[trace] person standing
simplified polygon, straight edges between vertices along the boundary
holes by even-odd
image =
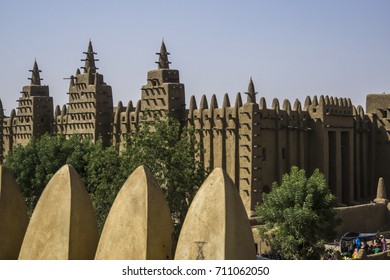
[[[385,235],[380,235],[380,240],[382,249],[382,253],[383,252],[387,251],[387,245],[386,240],[384,236]]]

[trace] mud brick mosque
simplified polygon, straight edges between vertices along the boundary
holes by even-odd
[[[189,105],[185,105],[185,88],[179,78],[179,71],[170,69],[167,50],[163,41],[159,53],[158,68],[148,72],[146,84],[142,86],[141,100],[135,103],[129,101],[125,107],[121,101],[114,107],[111,86],[104,81],[103,75],[97,72],[94,48],[90,41],[85,59],[85,65],[70,77],[69,92],[69,103],[53,108],[53,99],[49,94],[49,86],[41,84],[40,71],[36,61],[33,66],[30,85],[23,86],[16,108],[7,116],[0,110],[0,122],[2,134],[0,138],[1,161],[18,145],[26,145],[30,139],[48,133],[70,135],[77,134],[95,141],[100,137],[105,146],[116,145],[122,150],[127,134],[136,130],[144,115],[150,118],[156,115],[164,116],[168,113],[185,124],[194,127],[203,151],[199,158],[211,170],[217,167],[224,168],[237,187],[247,212],[251,216],[256,205],[261,202],[262,193],[271,191],[273,181],[280,181],[283,173],[289,172],[291,166],[295,165],[305,169],[310,175],[316,167],[324,173],[332,192],[336,195],[341,205],[352,205],[370,201],[375,198],[378,178],[383,177],[385,181],[390,182],[390,169],[388,163],[390,156],[390,94],[368,94],[366,102],[366,111],[360,106],[355,107],[350,99],[324,96],[307,97],[303,104],[297,99],[292,105],[288,99],[280,103],[276,97],[268,107],[263,97],[257,99],[254,83],[250,78],[248,89],[243,97],[239,92],[232,103],[226,93],[219,107],[215,94],[209,99],[204,95],[198,104],[193,95]]]

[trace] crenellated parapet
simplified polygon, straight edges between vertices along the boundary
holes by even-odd
[[[158,55],[157,68],[148,72],[146,82],[141,89],[141,99],[137,101],[119,102],[114,108],[111,88],[97,71],[95,54],[90,41],[83,65],[69,79],[69,102],[62,107],[56,106],[54,113],[48,86],[41,85],[40,71],[36,62],[32,71],[31,84],[23,88],[18,107],[6,117],[0,107],[0,121],[3,140],[0,145],[3,157],[9,153],[15,145],[25,145],[33,137],[48,133],[71,135],[76,134],[95,141],[101,137],[104,146],[115,145],[121,152],[125,147],[126,140],[131,133],[137,133],[141,122],[153,121],[156,117],[165,118],[168,114],[186,125],[194,128],[196,138],[201,148],[198,158],[207,169],[222,168],[230,176],[238,189],[248,215],[252,215],[257,204],[261,203],[263,194],[271,191],[273,182],[281,180],[283,175],[294,165],[304,169],[310,174],[317,168],[325,175],[331,190],[338,198],[340,204],[354,204],[372,199],[375,194],[375,181],[380,177],[390,181],[390,174],[387,169],[387,162],[390,157],[390,94],[371,94],[367,96],[366,113],[361,106],[354,107],[350,99],[323,95],[307,96],[304,101],[280,100],[276,98],[269,100],[257,95],[254,82],[250,77],[247,91],[236,95],[234,101],[226,93],[221,101],[215,95],[202,97],[197,101],[193,95],[188,105],[185,104],[185,86],[180,81],[179,70],[171,69],[166,46],[163,40]]]
[[[136,108],[134,108],[132,101],[129,101],[126,107],[124,107],[121,101],[119,101],[117,107],[114,107],[113,135],[112,143],[119,148],[119,151],[123,151],[125,149],[125,145],[127,138],[132,131],[134,132],[137,131],[139,121],[141,112],[140,111],[141,101],[139,101]]]
[[[320,120],[324,126],[328,128],[333,127],[338,127],[349,128],[353,127],[353,111],[352,104],[350,99],[344,98],[330,97],[321,95],[320,97],[314,96],[312,101],[309,99],[307,99],[307,110],[314,121]]]
[[[351,203],[371,195],[370,184],[366,170],[373,158],[365,147],[369,144],[369,134],[372,128],[372,120],[366,115],[361,107],[355,108],[350,99],[325,96],[307,96],[304,103],[296,99],[293,104],[287,99],[281,102],[275,97],[268,108],[265,97],[260,97],[257,104],[254,82],[250,79],[245,103],[242,102],[241,93],[238,94],[234,106],[230,104],[229,96],[225,94],[221,107],[214,94],[209,101],[206,96],[202,96],[199,107],[194,96],[190,98],[189,108],[187,112],[188,125],[195,127],[197,138],[203,150],[199,158],[210,170],[217,167],[224,168],[239,188],[240,194],[249,215],[253,212],[256,205],[261,202],[262,193],[270,192],[273,181],[280,181],[284,173],[288,172],[293,164],[311,172],[318,167],[329,181],[332,191],[339,197],[340,203]],[[356,170],[361,170],[365,175],[357,174]]]
[[[208,102],[207,96],[202,96],[199,107],[194,96],[190,97],[190,104],[187,112],[188,124],[195,128],[197,138],[203,149],[200,158],[208,169],[219,167],[224,168],[238,187],[245,206],[249,214],[253,211],[255,206],[261,202],[261,194],[270,190],[275,177],[280,179],[282,174],[286,172],[292,164],[303,166],[307,163],[304,147],[307,143],[307,136],[310,130],[309,123],[310,116],[306,110],[302,110],[301,104],[297,99],[292,107],[288,100],[284,101],[281,108],[278,99],[274,99],[269,109],[263,96],[257,104],[254,84],[251,78],[248,88],[246,101],[243,105],[241,94],[237,94],[235,105],[231,105],[228,94],[224,95],[222,106],[218,106],[219,102],[214,94]]]

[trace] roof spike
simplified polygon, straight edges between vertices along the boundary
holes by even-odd
[[[352,114],[353,116],[357,116],[358,115],[357,110],[355,106],[353,106],[352,109]]]
[[[319,99],[319,104],[320,106],[324,106],[325,104],[325,99],[323,95],[321,95]]]
[[[284,99],[282,107],[283,110],[287,112],[288,115],[292,114],[291,113],[291,104],[289,100],[288,99]]]
[[[350,98],[348,98],[347,101],[347,107],[350,108],[352,107],[352,102]]]
[[[275,109],[278,114],[280,109],[279,100],[276,98],[274,98],[272,102],[272,108],[274,111]]]
[[[130,100],[127,105],[127,108],[131,109],[135,108],[133,106],[133,102]]]
[[[218,108],[218,104],[217,99],[215,94],[213,94],[211,98],[210,105],[210,109],[214,109]]]
[[[241,94],[242,93],[238,92],[236,97],[235,106],[237,108],[242,107],[243,105],[242,101]]]
[[[261,97],[259,104],[259,106],[260,110],[264,110],[267,109],[266,101],[264,97]]]
[[[196,100],[194,95],[192,95],[190,99],[189,112],[192,113],[195,109],[196,111],[197,107]]]
[[[248,94],[247,95],[247,102],[245,103],[256,103],[256,101],[255,94],[256,96],[257,92],[255,92],[255,87],[251,76],[250,79],[248,87],[248,91],[244,93]]]
[[[88,70],[92,72],[90,73],[95,73],[97,68],[96,69],[95,61],[99,61],[94,58],[95,53],[96,55],[97,53],[93,51],[93,48],[91,40],[89,40],[88,48],[87,52],[83,52],[85,55],[86,53],[86,58],[81,60],[81,61],[85,61],[84,69],[84,73],[87,73],[88,71]]]
[[[56,118],[61,115],[61,112],[60,105],[57,105],[55,109],[55,118]]]
[[[357,108],[358,113],[361,118],[363,119],[364,117],[364,110],[362,106],[360,104]]]
[[[296,99],[294,103],[293,110],[299,112],[297,113],[301,113],[302,110],[301,105],[301,101],[300,103],[299,99]]]
[[[2,116],[4,116],[4,112],[2,102],[0,98],[0,116],[4,117]]]
[[[328,106],[330,105],[330,99],[328,95],[326,95],[325,98],[325,105]]]
[[[314,95],[313,100],[311,105],[314,107],[318,106],[318,99],[316,95]]]
[[[74,86],[76,84],[74,82],[75,78],[72,74],[71,76],[70,79],[70,87]]]
[[[10,116],[12,118],[16,116],[16,112],[14,108],[13,110],[12,108]]]
[[[67,112],[67,108],[65,104],[62,106],[61,115],[64,116],[65,116]]]
[[[137,102],[135,112],[141,112],[141,100],[137,100],[139,101]]]
[[[208,106],[207,99],[205,95],[203,95],[200,102],[200,107],[198,108],[202,110],[204,109],[208,109]]]
[[[230,103],[229,97],[227,93],[225,93],[223,101],[223,105],[222,106],[223,108],[227,108],[231,106]]]
[[[335,97],[334,100],[334,105],[338,107],[339,107],[340,103],[339,105],[339,98]]]
[[[307,96],[305,100],[304,106],[303,110],[306,111],[307,111],[312,103],[310,96]]]
[[[159,61],[155,63],[159,64],[158,65],[158,69],[169,69],[169,64],[171,64],[168,59],[168,55],[170,55],[169,51],[168,53],[164,42],[164,39],[162,39],[161,47],[160,48],[160,52],[155,54],[159,55]]]
[[[35,59],[33,67],[33,69],[28,71],[32,72],[32,77],[30,78],[31,82],[31,85],[41,85],[41,80],[40,75],[39,73],[43,71],[39,70],[38,65],[36,59]]]

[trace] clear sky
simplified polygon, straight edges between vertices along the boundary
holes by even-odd
[[[140,99],[140,89],[146,82],[146,72],[156,68],[157,53],[163,37],[170,54],[171,68],[180,70],[181,82],[185,84],[187,105],[191,95],[195,95],[199,105],[201,95],[206,94],[209,100],[215,93],[221,106],[223,94],[228,92],[233,103],[237,92],[245,92],[251,75],[259,93],[257,97],[264,96],[269,106],[273,98],[288,99],[292,102],[297,98],[303,102],[306,95],[327,95],[351,98],[354,105],[365,105],[365,96],[369,93],[390,92],[390,0],[268,0],[240,0],[154,1],[150,0],[128,1],[83,1],[1,0],[0,11],[0,96],[7,116],[16,107],[22,86],[27,84],[35,57],[42,72],[43,83],[48,85],[56,106],[66,104],[69,81],[62,79],[75,73],[77,68],[84,65],[80,62],[91,38],[99,61],[97,65],[106,82],[112,86],[115,105],[120,99],[125,105],[130,100],[136,101]]]

